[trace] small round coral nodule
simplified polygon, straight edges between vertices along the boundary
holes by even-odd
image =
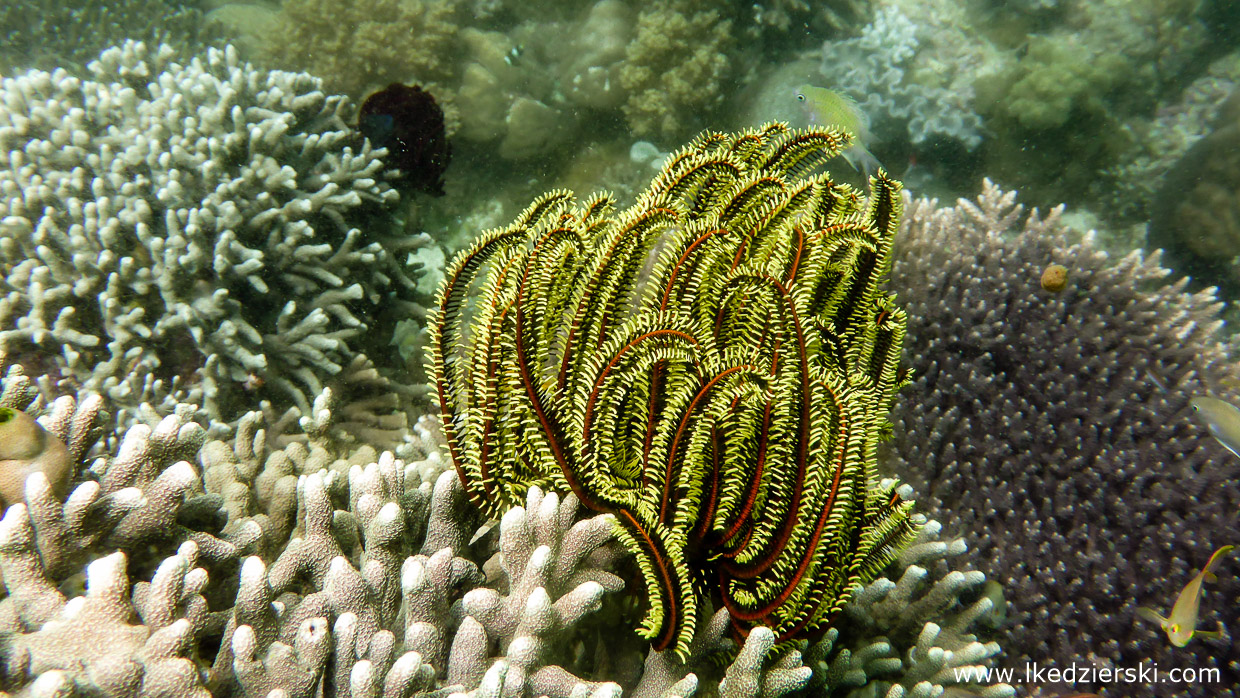
[[[1068,281],[1068,269],[1062,265],[1056,264],[1051,264],[1044,269],[1040,279],[1040,285],[1046,291],[1053,293],[1058,293],[1062,291],[1066,288]]]
[[[5,507],[24,500],[26,478],[37,472],[43,473],[56,496],[63,495],[73,470],[66,446],[58,438],[47,432],[31,415],[19,410],[5,407],[0,409],[0,502]]]

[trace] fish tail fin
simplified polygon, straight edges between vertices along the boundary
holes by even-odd
[[[842,152],[841,156],[857,171],[862,173],[868,192],[870,184],[872,178],[883,165],[863,146],[855,142],[854,144]]]
[[[1153,609],[1146,607],[1139,607],[1136,611],[1138,617],[1143,619],[1160,625],[1168,621],[1168,619],[1163,617]]]
[[[858,142],[849,149],[853,166],[864,174],[867,180],[877,172],[883,166],[872,153]]]
[[[1214,567],[1222,557],[1235,548],[1237,546],[1231,545],[1226,545],[1221,547],[1212,554],[1203,569],[1203,577],[1208,581],[1216,581],[1217,576],[1213,571]]]

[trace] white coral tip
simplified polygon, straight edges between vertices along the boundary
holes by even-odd
[[[257,556],[250,556],[245,559],[241,570],[240,581],[241,586],[256,586],[262,583],[266,577],[266,569],[262,560]]]

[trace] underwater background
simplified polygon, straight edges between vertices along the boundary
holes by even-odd
[[[466,0],[5,2],[0,9],[0,390],[0,693],[39,696],[852,696],[1240,696],[1239,582],[1240,443],[1240,362],[1233,328],[1240,278],[1240,4],[1227,0],[654,0]],[[436,291],[485,231],[589,231],[669,210],[719,198],[712,222],[736,213],[775,219],[789,199],[746,200],[714,180],[690,186],[677,158],[715,167],[742,161],[718,150],[728,131],[773,151],[800,143],[767,123],[855,136],[821,146],[832,181],[819,223],[882,233],[882,212],[902,214],[869,262],[824,252],[825,262],[886,284],[850,307],[873,307],[898,391],[873,399],[856,489],[911,505],[890,515],[894,534],[826,601],[794,582],[771,593],[787,603],[825,610],[800,634],[728,618],[713,574],[720,556],[651,552],[593,502],[563,474],[538,470],[539,444],[515,446],[503,477],[457,447],[483,417],[448,415],[443,365],[476,361],[462,392],[521,378],[492,370],[521,348],[503,333],[482,344],[483,296],[523,293],[485,275],[461,291],[465,340],[450,342],[452,296]],[[662,647],[640,628],[661,610],[646,557],[685,567],[683,641]],[[754,168],[781,193],[817,176],[796,164]],[[497,429],[505,444],[525,444],[537,409]],[[612,284],[658,277],[658,264],[636,264]],[[687,217],[656,224],[671,239],[698,225]],[[756,523],[782,495],[777,487],[757,494]],[[884,210],[879,168],[903,186]],[[610,218],[593,193],[606,190],[623,211]],[[816,326],[844,336],[842,312]],[[478,493],[503,484],[502,508]],[[817,551],[804,565],[828,571]]]

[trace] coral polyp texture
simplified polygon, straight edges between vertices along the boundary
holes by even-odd
[[[737,638],[766,625],[779,643],[826,627],[857,585],[868,582],[917,531],[894,481],[877,478],[875,455],[890,403],[903,378],[898,363],[907,318],[882,289],[900,213],[900,185],[880,173],[866,198],[818,169],[850,141],[839,131],[769,125],[732,134],[707,132],[671,156],[633,206],[620,212],[608,193],[580,202],[568,191],[553,191],[534,201],[511,225],[486,232],[450,265],[431,320],[430,369],[437,384],[449,450],[469,496],[492,517],[518,505],[532,486],[575,495],[587,508],[616,517],[619,538],[635,556],[648,592],[648,608],[638,631],[656,649],[686,654],[712,592],[722,600]]]
[[[908,356],[916,377],[892,412],[895,434],[883,464],[924,494],[919,504],[969,542],[968,560],[1008,589],[1007,623],[1000,641],[1018,673],[1026,663],[1126,667],[1157,663],[1160,675],[1175,669],[1218,670],[1220,679],[1176,687],[1179,696],[1235,696],[1239,678],[1235,647],[1204,641],[1174,648],[1159,628],[1136,617],[1139,605],[1167,609],[1213,551],[1236,538],[1240,505],[1240,461],[1192,417],[1191,398],[1211,393],[1233,400],[1240,375],[1218,316],[1221,306],[1212,290],[1188,294],[1185,280],[1170,284],[1156,254],[1111,258],[1087,238],[1074,241],[1056,209],[1044,215],[1029,211],[989,182],[979,198],[942,209],[924,198],[911,205],[895,256],[891,285],[909,304]],[[1198,629],[1213,629],[1234,619],[1229,600],[1240,594],[1240,578],[1225,572],[1206,586]],[[1053,262],[1067,268],[1067,285],[1057,293],[1044,290],[1039,280],[1045,267]],[[1164,695],[1156,683],[1124,686],[1124,696]],[[1097,690],[1104,684],[1076,685],[1077,690]]]
[[[721,609],[700,625],[687,659],[651,650],[635,634],[615,632],[618,624],[633,622],[642,590],[617,539],[613,514],[581,514],[579,499],[531,486],[499,522],[482,521],[441,451],[432,417],[417,424],[418,460],[404,460],[364,447],[342,455],[338,441],[306,433],[300,441],[256,411],[240,417],[232,440],[206,440],[203,428],[184,419],[194,408],[182,407],[155,426],[136,425],[114,445],[96,444],[104,398],[61,396],[48,405],[34,385],[42,382],[0,356],[0,409],[22,410],[66,450],[72,469],[67,496],[56,491],[43,471],[28,477],[23,500],[8,507],[0,521],[0,692],[34,696],[319,696],[404,698],[444,696],[663,697],[777,698],[795,692],[846,698],[931,698],[947,690],[994,698],[1011,696],[1011,687],[975,685],[954,670],[991,664],[998,647],[983,637],[998,611],[981,572],[957,570],[951,561],[965,551],[964,541],[939,541],[932,520],[883,573],[857,592],[820,643],[778,647],[770,628],[755,628],[740,646],[728,638],[729,614]],[[39,457],[28,451],[9,454],[19,461]]]
[[[382,307],[393,308],[416,284],[403,252],[424,240],[405,238],[391,210],[398,196],[382,179],[383,155],[344,123],[348,100],[324,94],[317,79],[305,74],[261,71],[240,60],[234,49],[212,50],[183,64],[172,61],[173,49],[132,43],[105,51],[89,67],[89,77],[36,70],[5,79],[0,87],[0,339],[15,360],[68,385],[103,394],[122,410],[121,423],[138,404],[150,403],[166,415],[177,402],[201,405],[203,419],[231,421],[261,398],[309,411],[311,400],[357,357],[356,341],[363,333],[385,333]]]

